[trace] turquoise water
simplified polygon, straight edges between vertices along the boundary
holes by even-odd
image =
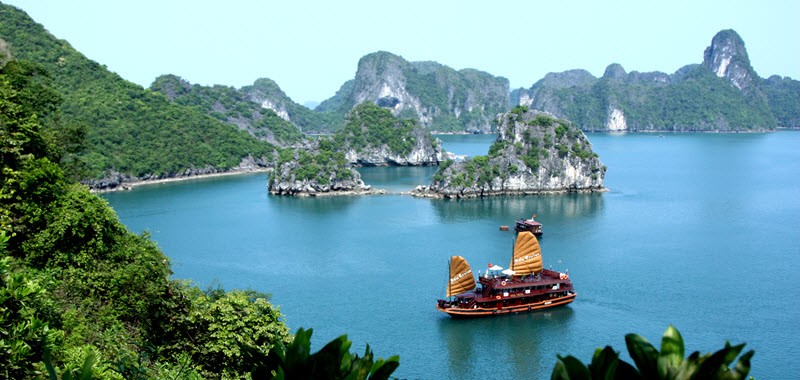
[[[141,187],[133,191],[104,195],[132,231],[148,231],[172,260],[176,278],[191,278],[203,286],[218,282],[229,288],[251,288],[271,293],[291,329],[313,326],[316,347],[346,332],[359,353],[368,342],[380,357],[399,353],[402,363],[395,375],[402,378],[549,378],[557,354],[572,354],[587,362],[595,348],[607,344],[625,352],[624,334],[636,331],[658,345],[662,331],[671,323],[681,331],[687,343],[687,352],[717,350],[728,340],[756,349],[752,374],[763,379],[800,378],[796,358],[800,357],[800,232],[800,131],[763,134],[669,134],[662,138],[648,134],[619,135],[589,134],[589,139],[608,168],[606,193],[494,198],[457,201],[418,199],[403,195],[298,199],[267,196],[265,174],[229,177]],[[542,244],[545,265],[569,271],[579,296],[570,306],[543,312],[477,320],[451,320],[434,309],[436,299],[444,296],[448,256],[463,255],[477,272],[490,262],[508,266],[513,235],[497,229],[533,212],[544,225]],[[366,182],[398,193],[428,182],[436,168],[369,168],[362,171]],[[447,149],[460,154],[480,154],[492,141],[484,136],[441,136]]]

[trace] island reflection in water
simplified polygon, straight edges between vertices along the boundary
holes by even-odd
[[[603,204],[603,198],[602,193],[567,193],[536,196],[501,196],[455,200],[451,199],[434,199],[430,202],[441,223],[453,223],[481,218],[489,218],[507,221],[503,224],[513,225],[514,221],[521,218],[530,218],[534,213],[553,222],[557,218],[569,218],[591,216],[602,212]]]

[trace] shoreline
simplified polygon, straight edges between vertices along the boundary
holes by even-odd
[[[268,193],[272,196],[305,198],[314,197],[328,197],[351,196],[364,196],[379,195],[392,194],[383,189],[370,189],[358,190],[329,191],[325,192],[299,192],[291,194],[282,194],[270,192]]]
[[[607,187],[597,188],[568,189],[548,190],[505,190],[489,191],[482,193],[475,192],[465,193],[444,193],[433,190],[425,186],[419,186],[404,194],[419,198],[442,199],[470,199],[499,196],[528,196],[551,195],[574,193],[580,194],[597,193],[602,193],[611,191]]]
[[[161,184],[194,180],[198,180],[219,177],[252,174],[267,173],[273,170],[272,168],[250,168],[252,169],[234,170],[223,172],[174,177],[165,178],[150,180],[140,180],[122,183],[118,186],[113,188],[103,189],[89,188],[90,192],[97,194],[124,191],[129,191],[135,189],[136,187]]]

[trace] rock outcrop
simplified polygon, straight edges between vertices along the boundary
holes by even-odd
[[[703,66],[714,72],[716,76],[727,79],[731,83],[740,90],[753,87],[757,76],[751,66],[744,42],[740,36],[733,30],[722,30],[713,37],[710,47],[709,45],[704,52]]]
[[[268,187],[269,193],[273,195],[302,196],[344,195],[359,194],[371,194],[384,193],[384,191],[373,189],[362,181],[359,172],[352,168],[344,157],[342,152],[335,150],[329,139],[310,141],[300,149],[283,152],[275,169],[269,176]]]
[[[274,182],[270,181],[268,189],[269,193],[273,195],[298,196],[302,197],[307,196],[357,195],[374,194],[384,194],[386,191],[379,189],[372,189],[369,185],[365,185],[358,172],[352,169],[353,177],[346,179],[333,179],[328,183],[324,184],[317,180],[309,179],[300,179],[290,174],[298,168],[290,163],[287,164],[277,169],[270,174],[270,178],[277,178]]]
[[[583,132],[567,120],[555,118],[548,114],[530,111],[525,107],[518,107],[498,118],[498,137],[490,149],[488,156],[479,156],[459,162],[446,161],[436,173],[430,186],[420,186],[412,191],[412,196],[458,198],[513,194],[533,194],[559,192],[604,191],[603,181],[606,168],[591,149],[591,145]]]
[[[314,111],[344,115],[357,105],[365,101],[370,101],[391,111],[396,116],[416,119],[424,126],[432,130],[447,131],[490,132],[494,117],[507,109],[509,94],[509,85],[507,79],[472,69],[455,70],[435,62],[409,62],[399,56],[386,52],[377,52],[365,56],[359,61],[355,79],[345,83],[335,96],[321,103]]]
[[[4,67],[6,63],[12,60],[13,60],[13,56],[10,51],[8,44],[4,39],[0,38],[0,68]]]

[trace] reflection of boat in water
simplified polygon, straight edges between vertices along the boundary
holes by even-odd
[[[542,230],[542,223],[535,221],[535,214],[529,219],[520,219],[516,221],[515,226],[515,230],[518,232],[528,231],[534,234],[536,237],[541,238],[543,233]]]
[[[567,273],[543,269],[541,249],[536,237],[530,231],[524,231],[517,234],[509,270],[492,264],[484,276],[479,276],[477,285],[467,260],[460,256],[452,256],[449,263],[449,280],[445,299],[438,300],[437,309],[454,317],[472,317],[514,313],[550,308],[571,303],[577,295]]]

